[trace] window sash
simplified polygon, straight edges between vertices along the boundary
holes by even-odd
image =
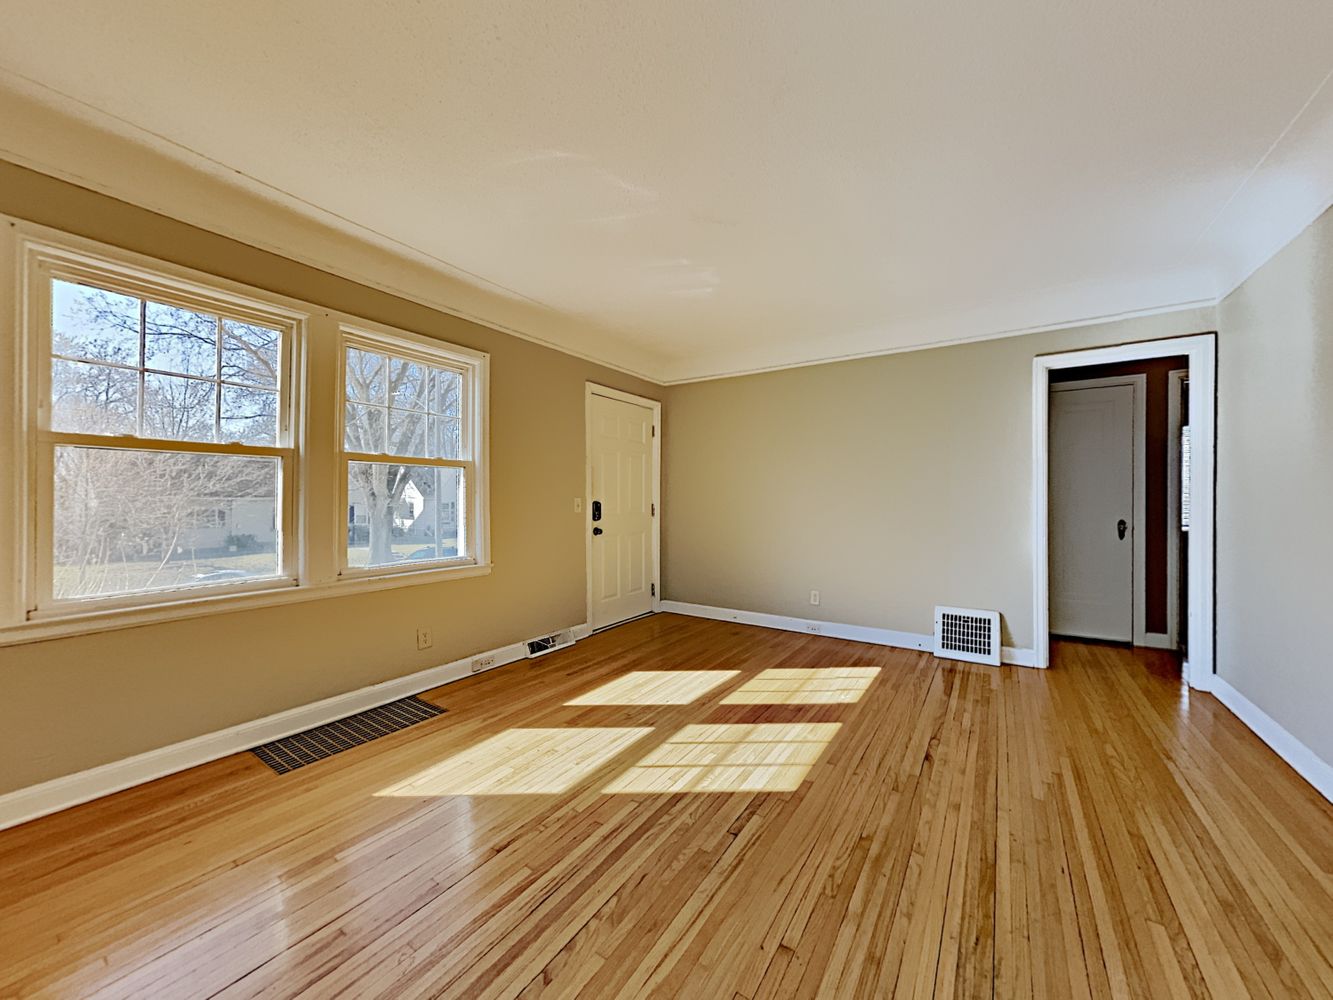
[[[34,494],[36,539],[32,549],[31,578],[33,585],[28,617],[33,620],[75,612],[121,607],[133,607],[225,593],[243,593],[298,585],[297,484],[294,474],[295,454],[288,449],[209,445],[191,442],[170,442],[171,448],[155,441],[147,448],[140,439],[130,439],[128,445],[91,435],[48,434],[39,442],[36,458],[37,471]],[[188,453],[277,459],[276,512],[278,519],[278,575],[254,580],[160,589],[101,596],[59,598],[55,597],[55,458],[57,447],[68,446],[157,454]]]
[[[214,299],[206,288],[190,294],[181,285],[164,277],[158,282],[147,276],[134,279],[125,275],[124,268],[108,263],[105,274],[91,266],[71,267],[67,262],[48,260],[43,254],[32,269],[27,291],[29,315],[38,319],[29,323],[31,338],[29,349],[36,375],[32,391],[36,407],[29,407],[29,431],[50,432],[53,409],[51,399],[53,360],[98,365],[139,375],[139,414],[136,420],[142,420],[143,382],[147,374],[194,380],[217,386],[277,392],[277,445],[290,446],[293,438],[295,399],[297,393],[295,355],[299,320],[286,310],[268,311],[220,291]],[[220,377],[190,375],[145,365],[141,366],[69,356],[54,351],[52,281],[65,280],[218,317],[218,351],[222,350],[222,321],[229,320],[276,329],[280,336],[276,385],[271,389]]]

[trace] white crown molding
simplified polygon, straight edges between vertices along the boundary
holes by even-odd
[[[1331,69],[1226,203],[1199,235],[1196,245],[1216,230],[1225,234],[1219,245],[1230,250],[1215,263],[1221,277],[1216,297],[1219,302],[1226,298],[1333,206],[1333,71]]]
[[[619,333],[532,299],[250,177],[176,143],[25,78],[0,70],[6,85],[0,87],[0,158],[447,313],[657,384],[684,384],[1026,335],[1147,316],[1212,308],[1333,205],[1333,87],[1326,78],[1196,240],[1196,250],[1211,233],[1217,249],[1202,266],[1185,261],[1174,275],[1160,275],[1136,284],[1053,289],[1038,297],[930,319],[785,344],[770,344],[673,359],[628,343]],[[1185,301],[1170,293],[1183,285],[1199,292]]]
[[[567,316],[555,309],[263,183],[137,126],[0,69],[0,157],[13,163],[436,310],[660,385],[651,373],[661,364],[656,355],[638,350],[583,318]]]
[[[493,657],[495,662],[484,670],[489,671],[527,657],[527,648],[521,641],[447,663],[143,753],[0,795],[0,830],[288,736],[405,697],[475,675],[471,665],[478,657]],[[587,637],[591,632],[586,623],[569,627],[576,640]]]
[[[846,624],[695,604],[684,602],[665,600],[660,603],[659,611],[714,620],[735,622],[761,627],[823,636],[929,653],[934,647],[934,636],[873,627]],[[1002,663],[1020,666],[1033,666],[1035,659],[1032,650],[1005,646],[1002,650]]]
[[[736,360],[737,366],[713,374],[673,375],[669,372],[662,379],[663,385],[678,385],[748,376],[849,361],[972,344],[1062,330],[1096,326],[1161,315],[1206,313],[1218,304],[1216,299],[1208,298],[1140,309],[1082,317],[1020,328],[1010,328],[979,335],[961,335],[904,346],[823,355],[806,360],[789,360],[768,364],[762,363],[760,351],[750,355],[754,365],[746,368],[744,360]],[[1181,333],[1198,333],[1197,323],[1187,323]],[[945,326],[951,321],[946,320],[934,325]],[[1206,321],[1211,330],[1211,317]]]

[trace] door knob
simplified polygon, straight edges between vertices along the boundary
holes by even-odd
[[[1118,536],[1122,541],[1126,536],[1128,526],[1126,520],[1122,518],[1118,521],[1117,526]]]
[[[599,527],[594,527],[592,531],[594,536],[599,536],[603,534],[603,529]]]

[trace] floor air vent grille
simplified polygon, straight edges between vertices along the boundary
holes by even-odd
[[[413,696],[405,698],[256,747],[252,752],[278,774],[283,774],[444,713],[444,709]]]
[[[938,606],[935,613],[935,655],[944,658],[999,665],[1001,660],[999,612]]]

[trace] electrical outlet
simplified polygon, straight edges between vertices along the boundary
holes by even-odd
[[[811,590],[809,601],[811,605],[818,606],[820,603],[820,592],[817,590]]]
[[[476,656],[472,661],[471,668],[471,672],[474,673],[493,667],[496,662],[496,655]]]
[[[583,499],[579,496],[574,499],[574,513],[581,513],[583,509]]]
[[[822,626],[815,623],[808,623],[806,626],[806,631],[815,634],[822,634]]]
[[[417,646],[418,650],[425,650],[433,647],[433,634],[432,630],[425,628],[417,628]]]

